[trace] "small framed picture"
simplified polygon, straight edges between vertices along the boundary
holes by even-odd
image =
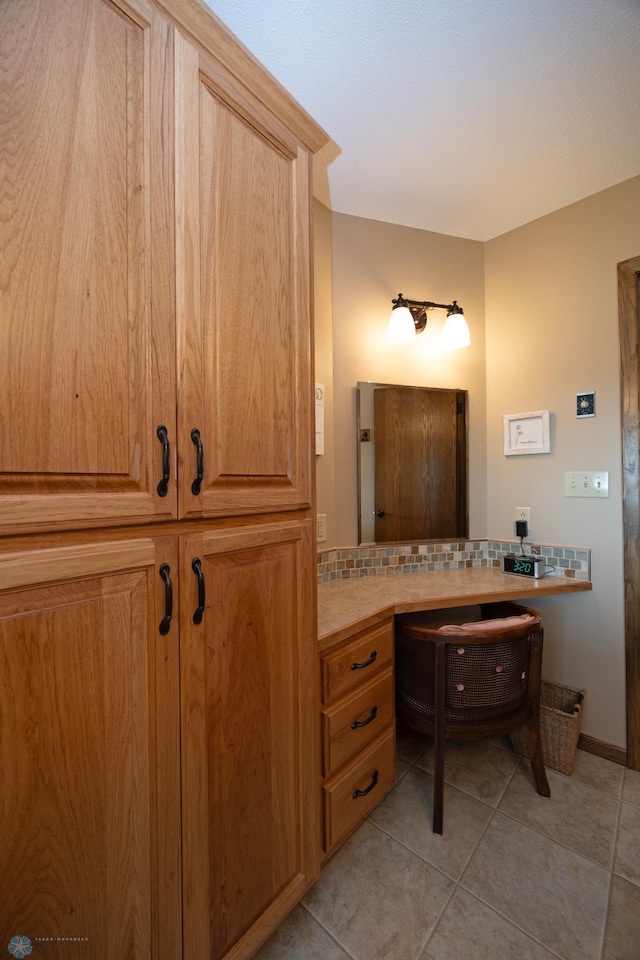
[[[504,427],[504,455],[519,455],[545,453],[550,453],[549,410],[543,410],[517,414],[505,415],[503,419]]]
[[[595,417],[595,391],[584,391],[576,395],[576,418],[584,418]]]

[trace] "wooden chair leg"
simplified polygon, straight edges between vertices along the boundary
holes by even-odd
[[[436,730],[434,758],[434,782],[433,805],[433,832],[439,834],[443,834],[443,805],[444,783],[444,739],[442,729]]]
[[[539,716],[530,718],[525,728],[527,751],[531,764],[536,787],[539,794],[546,797],[550,797],[550,788],[548,782],[544,765],[540,735]]]
[[[444,760],[445,730],[444,712],[445,708],[445,697],[446,671],[444,645],[436,644],[435,655],[434,728],[434,783],[433,806],[433,833],[442,834],[443,830]]]
[[[533,639],[532,645],[530,667],[530,675],[537,678],[530,690],[531,704],[531,714],[525,728],[527,751],[531,764],[537,790],[539,794],[546,797],[550,796],[550,790],[544,766],[540,733],[540,694],[541,688],[540,681],[544,631],[541,626]]]

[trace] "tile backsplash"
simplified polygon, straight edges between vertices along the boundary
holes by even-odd
[[[507,553],[520,553],[520,541],[485,539],[417,544],[376,545],[330,549],[318,552],[318,583],[369,576],[390,575],[487,566],[500,568],[503,556]],[[525,544],[526,552],[546,559],[546,575],[589,581],[591,577],[591,553],[590,548],[547,544]]]

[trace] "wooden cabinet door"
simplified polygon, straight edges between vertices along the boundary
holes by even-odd
[[[156,492],[163,475],[163,446],[157,434],[158,425],[166,426],[170,440],[175,439],[175,345],[173,295],[173,203],[170,119],[171,85],[164,80],[172,55],[172,28],[143,0],[9,0],[0,4],[0,168],[2,172],[2,212],[0,226],[0,532],[90,526],[170,517],[176,514],[175,481],[169,483],[166,497]]]
[[[165,611],[165,595],[158,564],[161,559],[175,569],[175,537],[158,542],[142,539],[0,555],[0,748],[2,780],[0,807],[0,943],[7,945],[14,936],[29,937],[35,955],[44,960],[67,960],[70,956],[95,960],[176,960],[180,955],[180,902],[177,630],[161,635],[158,628]]]
[[[223,70],[176,34],[176,139],[177,285],[180,507],[181,516],[252,514],[310,506],[311,499],[311,444],[310,193],[310,154],[239,82],[231,80]],[[202,442],[201,471],[197,471],[198,442]]]
[[[315,611],[311,557],[311,520],[268,524],[181,538],[182,601],[181,622],[184,945],[184,960],[245,960],[253,955],[318,875],[320,851],[318,732],[318,669],[314,638]],[[204,597],[198,595],[197,565],[201,566]]]

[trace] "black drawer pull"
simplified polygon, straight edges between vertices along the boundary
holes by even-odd
[[[364,727],[371,723],[377,716],[378,708],[377,706],[374,706],[371,711],[370,715],[366,720],[362,721],[354,721],[351,725],[351,729],[355,729]]]
[[[168,484],[170,477],[170,447],[167,429],[164,425],[157,426],[157,436],[163,446],[163,475],[161,480],[157,486],[157,492],[160,497],[166,497],[168,490]]]
[[[360,798],[365,796],[372,791],[378,782],[379,774],[378,770],[375,770],[372,776],[372,779],[370,784],[366,789],[362,790],[355,790],[351,798],[355,799]]]
[[[172,618],[173,601],[172,586],[170,575],[170,568],[168,564],[164,563],[159,567],[159,574],[165,584],[165,614],[159,626],[159,633],[163,636],[167,635],[169,631]]]
[[[359,663],[351,663],[351,670],[355,670],[364,668],[374,662],[377,658],[377,651],[374,650],[366,661]]]
[[[200,433],[198,429],[194,428],[191,431],[191,439],[197,449],[197,466],[196,464],[197,475],[192,484],[191,489],[193,494],[197,496],[201,491],[201,486],[204,475],[204,464],[203,445]]]
[[[202,622],[205,605],[205,581],[200,558],[195,557],[192,561],[192,568],[198,579],[198,606],[194,612],[192,619],[195,624],[199,624]]]

